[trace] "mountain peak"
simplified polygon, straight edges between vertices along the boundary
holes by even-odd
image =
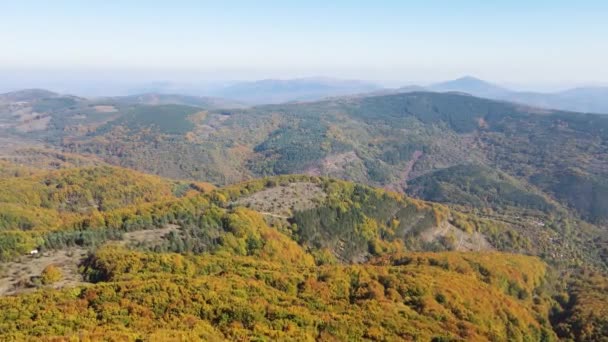
[[[466,75],[453,80],[455,82],[471,82],[486,83],[490,83],[470,75]]]
[[[430,86],[431,90],[443,92],[454,91],[468,93],[477,96],[494,96],[498,94],[502,94],[508,92],[508,90],[499,86],[472,76],[467,75],[453,80],[439,83]]]

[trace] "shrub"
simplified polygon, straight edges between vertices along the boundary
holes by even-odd
[[[62,279],[62,274],[60,269],[54,265],[50,265],[46,267],[45,267],[41,274],[41,280],[42,284],[47,285],[54,283]]]

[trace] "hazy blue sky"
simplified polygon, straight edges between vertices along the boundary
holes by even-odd
[[[504,83],[608,82],[608,1],[513,0],[499,1],[448,0],[444,1],[261,1],[122,1],[2,0],[0,4],[0,69],[16,72],[43,70],[52,71],[84,71],[97,75],[141,72],[153,78],[194,78],[199,77],[241,79],[276,77],[286,78],[319,75],[405,82],[427,82],[470,74]]]

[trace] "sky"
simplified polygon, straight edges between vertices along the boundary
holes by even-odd
[[[472,75],[504,84],[532,85],[583,84],[608,84],[608,1],[517,0],[503,1],[446,0],[406,1],[316,1],[229,1],[142,1],[92,0],[65,1],[1,0],[0,5],[0,74],[7,80],[54,78],[100,80],[169,80],[194,82],[204,80],[238,80],[321,76],[375,80],[395,84],[427,83],[467,75]]]

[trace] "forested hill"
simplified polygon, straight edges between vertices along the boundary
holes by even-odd
[[[296,173],[331,176],[408,192],[408,183],[429,184],[415,178],[449,168],[473,167],[484,172],[491,189],[498,189],[508,182],[508,188],[518,189],[507,201],[481,201],[487,207],[522,206],[534,198],[534,208],[545,210],[563,205],[581,218],[593,223],[606,223],[608,212],[608,117],[604,116],[539,109],[452,93],[412,93],[356,98],[339,98],[318,102],[262,106],[246,109],[202,111],[198,108],[174,105],[136,107],[116,114],[116,118],[90,128],[80,125],[78,130],[67,127],[58,133],[61,142],[58,146],[70,152],[95,154],[109,162],[173,178],[200,179],[222,185],[260,176]],[[449,177],[442,176],[443,187],[432,191],[445,191],[446,187],[462,186]],[[413,194],[424,196],[430,192],[417,189]],[[464,204],[461,197],[458,204],[479,205],[479,201]],[[436,195],[444,200],[450,202],[450,196]]]
[[[181,97],[163,97],[160,105],[141,104],[123,99],[100,99],[95,101],[40,91],[28,91],[5,96],[0,105],[0,121],[6,121],[2,129],[12,141],[41,139],[57,148],[77,154],[92,154],[110,163],[172,178],[202,180],[222,185],[261,176],[296,173],[331,176],[386,188],[448,203],[503,210],[510,208],[531,208],[545,212],[566,211],[593,224],[604,224],[608,218],[607,150],[608,120],[606,116],[537,109],[455,93],[414,92],[403,94],[349,98],[338,98],[317,102],[262,106],[246,109],[215,109],[180,105]],[[472,187],[463,188],[462,177],[456,178],[440,170],[458,170],[464,168],[475,170],[476,177],[467,176]],[[456,188],[463,193],[455,199]],[[486,188],[492,193],[478,193]]]
[[[492,215],[508,213],[513,221],[522,210],[528,214],[550,216],[552,221],[583,220],[602,227],[608,219],[608,146],[607,142],[608,118],[604,116],[537,109],[460,94],[416,92],[401,94],[355,98],[339,98],[317,102],[261,106],[248,109],[215,110],[176,104],[150,105],[128,104],[106,100],[96,103],[87,100],[34,91],[22,102],[4,104],[7,120],[21,117],[24,121],[4,129],[18,139],[43,138],[56,147],[78,154],[94,155],[110,163],[178,179],[198,179],[221,185],[261,176],[296,173],[328,176],[351,180],[446,203],[467,207],[471,210],[490,209]],[[575,232],[594,230],[583,225],[559,223],[560,230]],[[21,161],[33,152],[17,151]]]
[[[605,282],[595,250],[589,246],[583,254],[576,239],[560,246],[560,233],[536,226],[539,217],[526,216],[520,224],[484,217],[359,184],[315,176],[293,175],[254,180],[217,189],[205,183],[172,181],[106,165],[43,171],[3,162],[0,175],[3,185],[0,198],[2,272],[0,278],[0,336],[9,339],[49,339],[60,337],[139,339],[283,339],[392,340],[407,339],[527,340],[554,340],[558,337],[594,339],[607,327],[602,305],[587,306],[589,298],[603,298]],[[597,269],[593,274],[571,270],[574,265]],[[34,249],[39,254],[19,257]],[[540,256],[518,256],[515,252]]]

